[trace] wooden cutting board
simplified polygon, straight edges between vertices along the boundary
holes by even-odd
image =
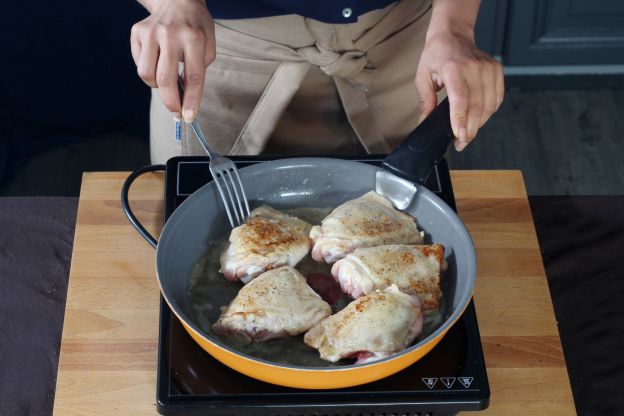
[[[67,300],[54,409],[56,415],[157,415],[155,399],[158,325],[159,291],[155,275],[155,252],[130,225],[120,207],[120,190],[127,173],[85,173],[82,183]],[[479,415],[574,415],[575,410],[569,381],[537,239],[521,173],[517,171],[453,171],[451,175],[459,213],[469,230],[477,247],[478,277],[474,296],[491,391],[490,407]],[[131,204],[136,214],[152,233],[158,233],[163,223],[163,174],[147,174],[135,182],[130,196]]]

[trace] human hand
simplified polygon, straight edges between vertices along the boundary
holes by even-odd
[[[195,117],[199,108],[204,85],[205,68],[215,59],[215,47],[214,24],[203,0],[152,0],[147,6],[150,16],[134,25],[131,31],[131,49],[138,73],[142,80],[151,87],[160,89],[160,97],[166,107],[178,118],[183,117],[186,122],[191,122]],[[184,83],[185,93],[181,104],[178,86],[178,62],[184,62]]]
[[[415,81],[420,98],[421,121],[436,107],[437,101],[436,92],[445,86],[450,105],[451,123],[455,138],[455,149],[461,152],[474,138],[478,130],[499,107],[503,100],[504,92],[504,80],[502,66],[488,55],[476,47],[472,36],[459,35],[446,31],[442,31],[432,34],[428,33],[427,38],[417,71]]]

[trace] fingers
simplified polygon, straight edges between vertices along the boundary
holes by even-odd
[[[141,45],[139,57],[137,63],[137,73],[144,82],[152,88],[158,88],[156,77],[157,64],[159,57],[159,46],[155,38],[151,36],[144,36],[141,41]]]
[[[137,66],[137,71],[142,80],[151,87],[159,89],[160,96],[165,106],[179,117],[183,111],[186,122],[191,122],[195,117],[198,111],[203,90],[205,69],[215,59],[215,47],[214,36],[209,38],[208,30],[204,31],[188,28],[178,28],[163,26],[155,27],[139,23],[133,26],[131,37],[131,46],[133,57]],[[178,75],[178,64],[180,60],[184,61],[185,73],[184,77],[185,87],[184,106],[181,102],[177,83]]]
[[[476,135],[479,128],[480,127],[485,104],[485,87],[482,81],[482,77],[480,71],[475,71],[474,69],[467,71],[466,75],[469,92],[469,101],[467,115],[467,126],[466,144],[473,140]]]
[[[497,110],[501,105],[504,94],[504,79],[501,65],[497,61],[489,60],[478,60],[461,64],[451,62],[442,68],[443,80],[446,87],[450,106],[452,128],[456,138],[455,146],[456,150],[461,151],[475,138],[478,131]]]
[[[496,68],[493,62],[484,68],[481,74],[481,85],[483,85],[483,90],[484,96],[483,109],[479,123],[479,128],[483,126],[492,115],[498,108],[497,100],[496,79]]]
[[[436,86],[432,78],[432,74],[428,70],[419,68],[415,80],[416,87],[419,97],[419,106],[420,116],[419,123],[429,115],[437,105]]]
[[[131,49],[131,53],[136,66],[138,62],[141,49],[141,43],[139,37],[139,33],[138,35],[139,27],[136,23],[131,29],[130,43]]]
[[[162,1],[150,8],[150,15],[132,27],[131,36],[131,49],[140,77],[151,87],[158,88],[161,100],[168,110],[172,112],[175,119],[179,119],[184,109],[186,121],[192,121],[198,112],[202,93],[206,67],[215,59],[214,23],[204,0],[194,0],[190,1]],[[186,92],[183,103],[179,89],[178,74],[180,61],[184,63],[185,70],[184,79]]]
[[[184,53],[184,95],[182,107],[182,115],[185,121],[189,123],[193,121],[199,108],[204,85],[204,79],[206,67],[206,40],[204,35],[196,32],[195,34],[186,34]]]
[[[497,104],[496,109],[497,111],[503,101],[505,89],[504,86],[504,76],[503,69],[501,64],[497,62],[495,70],[496,74],[496,100]]]
[[[485,95],[484,110],[482,116],[480,127],[484,125],[487,121],[498,109],[502,103],[504,96],[504,77],[501,63],[491,59],[482,73],[483,74],[482,83],[485,87]]]
[[[160,50],[156,72],[156,82],[159,89],[160,98],[169,111],[176,113],[181,113],[181,108],[180,97],[177,83],[178,75],[178,62],[181,57],[181,51],[174,39],[165,31],[161,31],[159,38]]]
[[[206,31],[205,56],[205,67],[209,66],[215,59],[216,55],[215,32],[214,25],[210,25]]]
[[[456,139],[456,149],[460,150],[468,144],[467,131],[467,122],[470,92],[466,80],[461,74],[457,64],[452,63],[443,68],[442,74],[443,81],[446,88],[450,107],[451,125]]]
[[[502,66],[488,55],[476,47],[473,37],[438,29],[432,33],[428,32],[426,42],[420,60],[415,82],[421,97],[421,105],[423,113],[427,114],[433,107],[435,91],[445,85],[450,107],[450,122],[456,139],[455,148],[461,151],[476,136],[478,129],[484,125],[491,116],[501,105],[504,93],[504,82]]]

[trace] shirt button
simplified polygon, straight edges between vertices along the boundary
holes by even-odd
[[[350,8],[344,8],[342,11],[342,16],[345,18],[350,18],[352,15],[352,9]]]

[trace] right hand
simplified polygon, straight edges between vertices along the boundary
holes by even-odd
[[[206,67],[215,59],[215,41],[213,20],[203,0],[152,0],[148,7],[150,16],[134,25],[131,31],[131,50],[140,78],[151,87],[160,89],[160,97],[166,107],[178,118],[183,117],[186,122],[192,122],[198,112],[203,91]],[[178,74],[178,62],[184,62],[184,84],[185,90],[183,102],[181,102],[177,84]]]

